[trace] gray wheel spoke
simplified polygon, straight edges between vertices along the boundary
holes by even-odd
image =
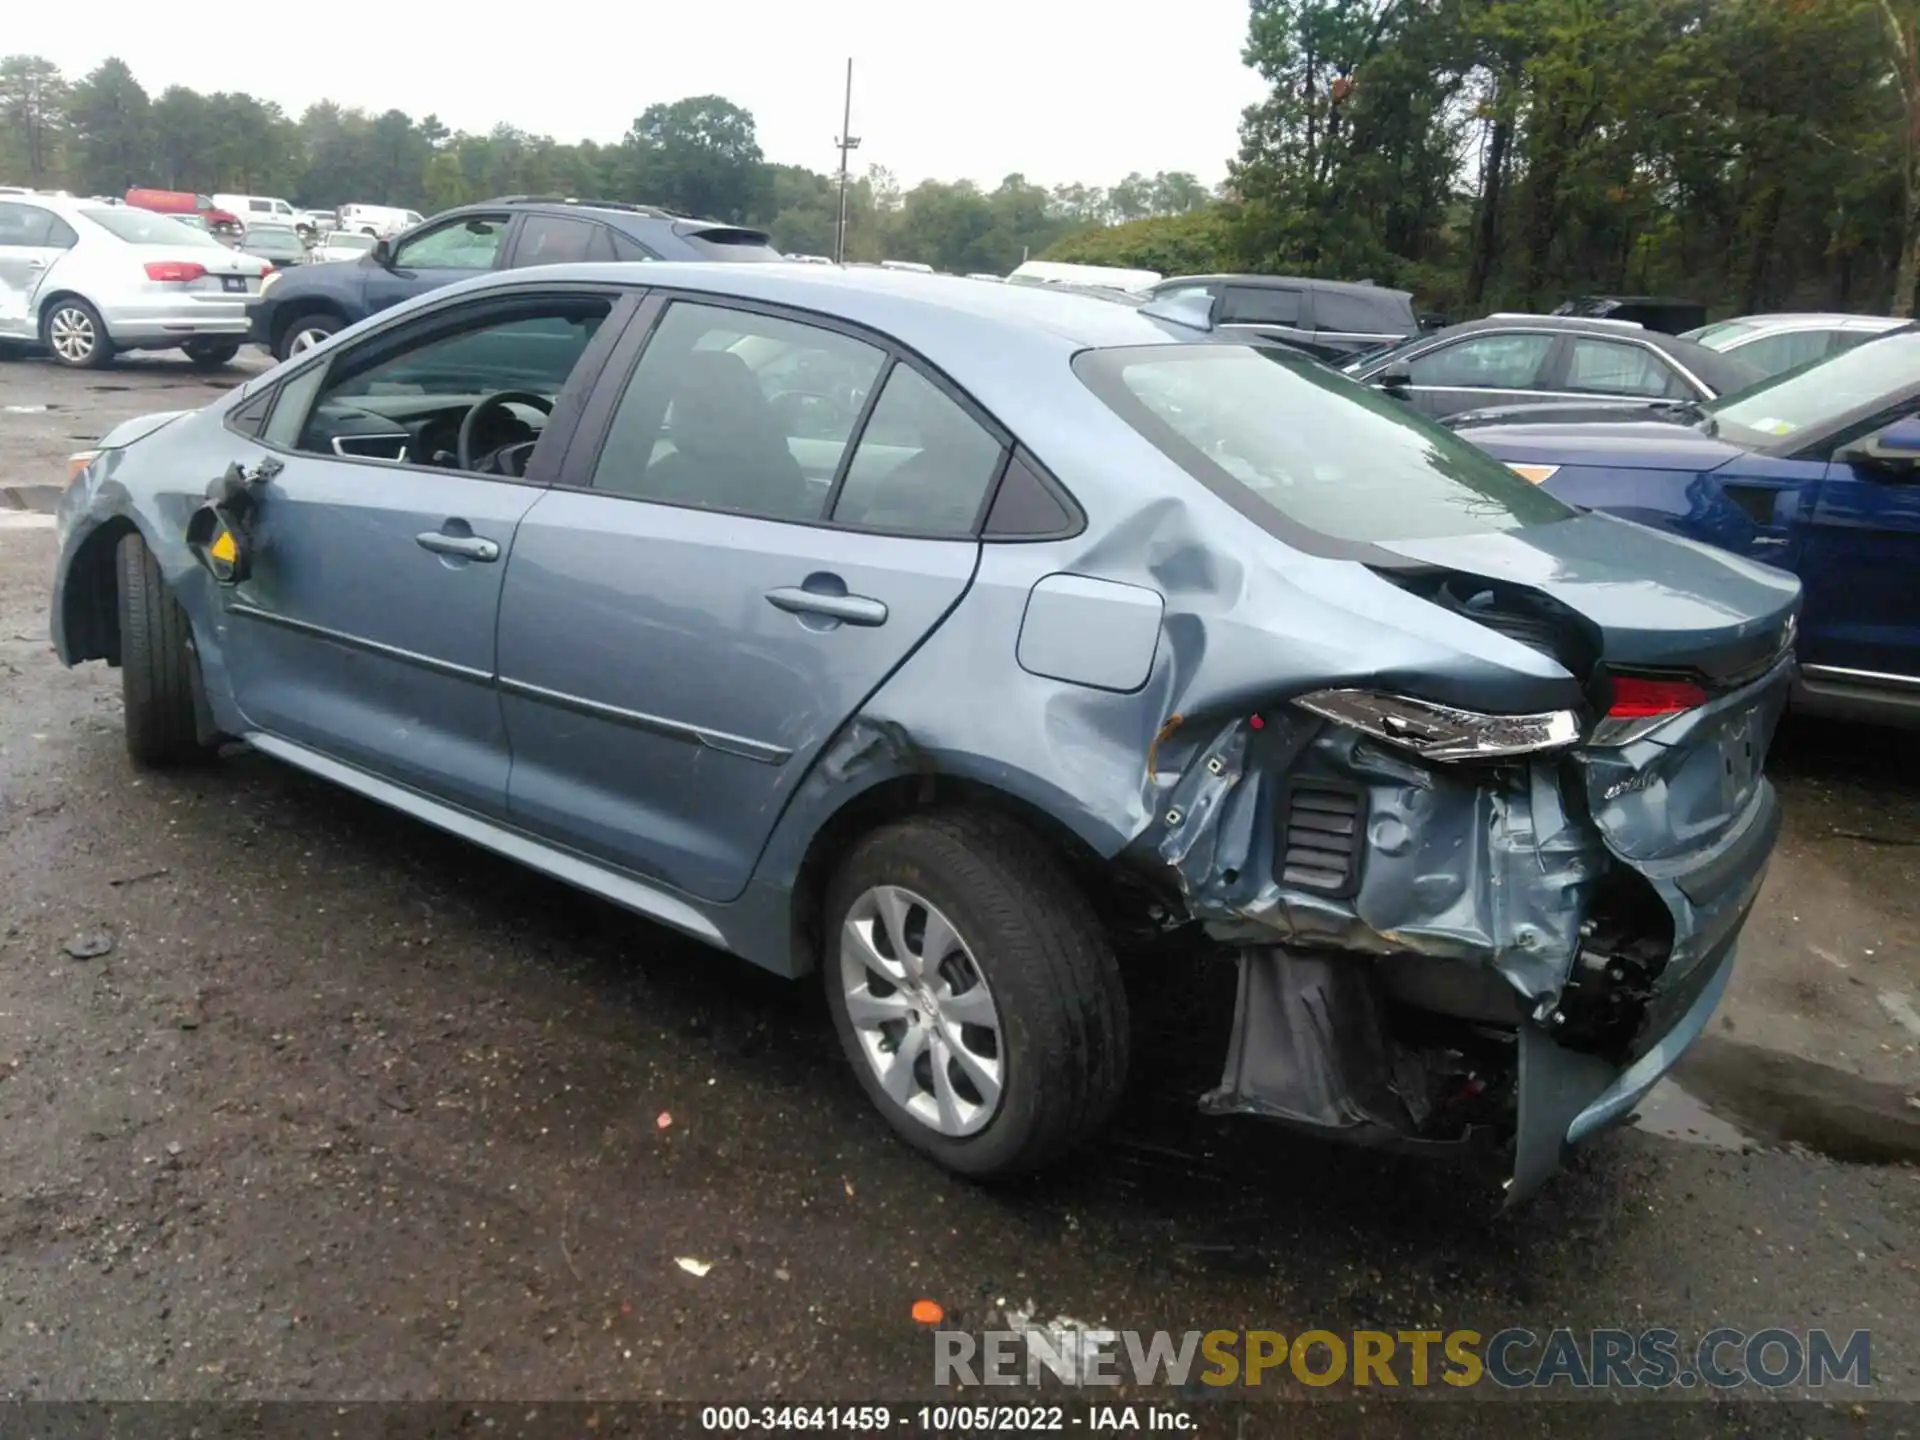
[[[956,1030],[949,1030],[946,1037],[948,1049],[967,1074],[982,1098],[983,1104],[989,1108],[996,1102],[1001,1089],[999,1060],[978,1056],[963,1043]]]
[[[949,922],[937,911],[929,907],[926,911],[926,918],[920,954],[924,974],[929,980],[933,978],[940,962],[960,946],[958,935]]]
[[[888,1058],[889,1062],[880,1075],[882,1087],[891,1098],[904,1107],[913,1099],[918,1089],[918,1080],[915,1074],[915,1062],[927,1045],[928,1031],[925,1027],[909,1025],[904,1033],[897,1049]]]
[[[842,955],[843,971],[850,965],[897,983],[904,983],[908,973],[900,963],[881,954],[874,942],[873,929],[879,922],[873,918],[850,917],[842,930]],[[848,975],[846,979],[850,987],[855,983],[855,977]]]
[[[907,943],[907,923],[912,901],[906,892],[894,887],[884,887],[875,892],[880,921],[884,926],[890,947],[909,976],[918,979],[922,969],[921,958],[911,951]]]
[[[936,993],[939,1011],[944,1018],[956,1025],[975,1025],[997,1030],[997,1016],[990,996],[984,984],[976,983],[966,990],[958,993],[944,987]]]
[[[950,1048],[943,1038],[936,1036],[931,1044],[933,1089],[940,1126],[947,1133],[958,1133],[964,1128],[965,1120],[962,1109],[962,1101],[956,1092],[949,1072]]]
[[[906,1020],[911,1012],[909,1004],[904,997],[898,994],[879,996],[868,990],[848,991],[847,1002],[849,1017],[856,1028],[874,1028],[889,1022]]]

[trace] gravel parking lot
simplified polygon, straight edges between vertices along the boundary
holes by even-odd
[[[1920,1397],[1920,767],[1911,738],[1854,729],[1790,725],[1774,755],[1788,823],[1728,1001],[1709,1036],[1638,1126],[1606,1138],[1518,1214],[1491,1214],[1480,1177],[1197,1117],[1190,1100],[1215,1077],[1233,977],[1175,953],[1138,970],[1141,1065],[1117,1135],[1071,1172],[997,1192],[949,1178],[892,1141],[844,1068],[814,983],[789,985],[254,755],[188,777],[136,777],[122,751],[117,672],[57,665],[44,617],[55,537],[44,517],[67,454],[127,415],[197,405],[244,372],[205,377],[165,355],[82,374],[23,358],[0,360],[0,1383],[12,1397],[864,1400],[934,1395],[931,1345],[908,1312],[924,1296],[976,1329],[1014,1306],[1135,1329],[1575,1326],[1871,1329],[1877,1396]]]

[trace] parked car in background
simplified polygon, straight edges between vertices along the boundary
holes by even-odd
[[[246,333],[246,300],[258,294],[265,264],[165,215],[132,206],[109,206],[40,195],[11,195],[0,199],[0,337],[40,343],[59,364],[82,368],[106,365],[120,351],[181,348],[198,367],[213,368],[233,359]]]
[[[267,222],[256,222],[248,225],[239,243],[240,250],[269,262],[276,269],[303,264],[307,257],[307,246],[299,233],[290,225]]]
[[[235,213],[243,225],[249,228],[260,221],[284,224],[302,234],[316,233],[316,225],[312,215],[279,197],[231,194],[218,194],[212,197],[216,204]]]
[[[417,212],[400,208],[356,203],[341,206],[338,213],[340,228],[380,238],[391,238],[421,223],[424,218]]]
[[[308,253],[308,260],[313,263],[356,260],[369,255],[377,244],[375,237],[356,231],[336,230],[323,233]]]
[[[1909,322],[1886,317],[1827,313],[1784,313],[1754,315],[1712,323],[1687,332],[1683,338],[1735,357],[1770,376],[1828,356],[1898,328]]]
[[[1583,295],[1566,299],[1552,311],[1553,315],[1612,320],[1634,323],[1648,329],[1676,335],[1703,325],[1707,317],[1705,304],[1691,300],[1645,296]]]
[[[1030,260],[1017,265],[1005,278],[1008,283],[1028,285],[1065,284],[1092,285],[1145,292],[1163,277],[1155,271],[1073,263]]]
[[[1436,418],[1498,404],[1584,404],[1597,400],[1680,402],[1707,400],[1748,387],[1764,378],[1759,370],[1693,342],[1624,322],[1519,314],[1498,314],[1423,335],[1348,362],[1342,369],[1364,383],[1375,385]]]
[[[651,206],[545,197],[511,196],[445,211],[389,243],[384,241],[354,266],[310,266],[274,278],[252,313],[252,337],[282,360],[372,314],[401,301],[484,271],[584,260],[712,260],[758,262],[782,259],[765,232],[679,216]]]
[[[1662,419],[1631,415],[1585,423],[1485,424],[1457,432],[1563,499],[1656,526],[1795,573],[1805,585],[1806,603],[1799,627],[1800,682],[1795,703],[1815,711],[1900,724],[1920,724],[1920,429],[1920,326],[1909,325],[1743,392]]]
[[[1762,763],[1787,684],[1798,583],[1783,573],[1566,505],[1412,411],[1313,362],[1255,352],[1139,306],[879,269],[655,264],[520,269],[426,295],[190,414],[130,421],[88,454],[62,502],[51,613],[63,663],[118,657],[133,760],[186,763],[227,736],[787,976],[819,970],[841,1049],[872,1103],[907,1142],[960,1173],[1001,1176],[1057,1162],[1100,1130],[1126,1088],[1130,1029],[1115,929],[1185,923],[1204,954],[1242,967],[1214,1111],[1265,1115],[1325,1136],[1424,1151],[1510,1147],[1513,1198],[1541,1185],[1570,1146],[1625,1118],[1711,1018],[1780,824]],[[1713,677],[1685,695],[1674,672]]]
[[[194,214],[204,220],[211,232],[223,238],[237,238],[244,228],[238,215],[216,203],[210,196],[188,192],[178,192],[136,187],[127,191],[123,199],[127,205],[177,217]]]
[[[1176,276],[1149,287],[1154,296],[1205,294],[1218,299],[1217,323],[1246,334],[1280,342],[1323,359],[1337,362],[1396,343],[1421,331],[1409,292],[1353,282],[1257,275]]]
[[[314,225],[314,232],[316,236],[324,235],[338,229],[338,211],[329,209],[309,211]]]

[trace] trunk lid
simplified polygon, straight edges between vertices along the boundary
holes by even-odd
[[[1696,672],[1721,683],[1747,678],[1768,667],[1780,654],[1799,604],[1800,584],[1792,575],[1603,513],[1585,513],[1557,523],[1506,531],[1379,544],[1379,548],[1408,561],[1414,576],[1423,571],[1445,577],[1457,597],[1482,582],[1496,590],[1528,590],[1588,626],[1597,657],[1613,669]],[[1463,612],[1479,619],[1470,603]]]

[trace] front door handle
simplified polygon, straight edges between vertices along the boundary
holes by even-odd
[[[427,531],[416,536],[416,543],[425,549],[435,553],[460,557],[475,561],[488,562],[498,561],[501,549],[496,542],[479,536],[450,534],[439,531]]]
[[[855,625],[878,626],[885,623],[889,614],[887,606],[881,601],[865,596],[824,593],[797,587],[781,587],[766,593],[766,599],[777,608],[796,615],[817,615]]]

